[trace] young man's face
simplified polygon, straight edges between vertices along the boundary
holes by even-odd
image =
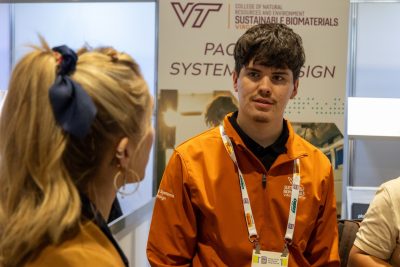
[[[249,122],[251,121],[264,123],[277,122],[282,121],[285,108],[289,100],[295,97],[297,93],[298,84],[298,80],[293,81],[293,74],[291,70],[287,68],[281,69],[254,64],[252,60],[248,65],[242,68],[239,74],[234,72],[233,76],[234,88],[237,93],[238,91],[239,107],[238,122],[243,121]]]

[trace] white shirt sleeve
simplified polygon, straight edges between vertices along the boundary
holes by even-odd
[[[399,234],[398,227],[399,229],[398,220],[399,212],[396,199],[400,198],[395,195],[400,194],[400,191],[393,189],[393,186],[398,187],[400,184],[400,179],[396,179],[382,185],[377,192],[362,222],[355,241],[354,244],[359,248],[369,254],[384,260],[388,260],[391,256],[396,246]]]

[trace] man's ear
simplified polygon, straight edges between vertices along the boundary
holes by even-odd
[[[127,166],[129,157],[128,147],[129,141],[128,137],[124,137],[120,139],[120,140],[117,144],[116,152],[115,156],[117,159],[120,166],[124,168]]]
[[[238,92],[237,85],[238,76],[239,74],[235,71],[237,70],[234,70],[232,75],[233,83],[234,91],[237,92]]]
[[[294,87],[292,93],[290,97],[290,99],[292,99],[297,95],[299,83],[299,79],[297,79],[294,83]]]

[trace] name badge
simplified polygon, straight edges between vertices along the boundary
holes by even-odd
[[[260,250],[260,251],[259,255],[255,250],[253,250],[251,267],[286,267],[288,266],[289,258],[289,254],[285,255],[287,256],[282,256],[282,252],[276,252],[266,251]]]

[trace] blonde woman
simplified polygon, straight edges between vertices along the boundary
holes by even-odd
[[[129,266],[126,258],[111,235],[106,223],[117,190],[123,191],[125,183],[137,182],[143,178],[153,138],[153,130],[151,126],[152,99],[138,66],[129,55],[107,48],[94,50],[82,49],[76,53],[65,45],[51,49],[42,38],[42,45],[21,59],[13,71],[6,100],[1,114],[0,127],[0,267],[23,266],[97,266]]]

